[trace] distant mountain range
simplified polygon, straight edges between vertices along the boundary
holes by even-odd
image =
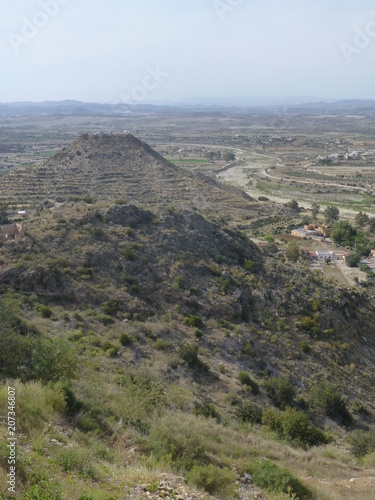
[[[356,99],[335,101],[331,99],[323,100],[313,97],[267,98],[239,97],[226,99],[204,98],[193,98],[173,103],[164,101],[154,104],[136,104],[118,103],[114,104],[106,103],[89,103],[73,100],[34,102],[22,102],[0,103],[0,116],[23,115],[39,115],[43,114],[52,115],[60,114],[77,115],[118,114],[140,112],[165,112],[172,113],[196,110],[215,110],[242,109],[246,111],[267,112],[273,111],[277,113],[287,112],[292,113],[330,113],[337,114],[344,113],[353,114],[358,113],[375,114],[375,100],[364,100]]]

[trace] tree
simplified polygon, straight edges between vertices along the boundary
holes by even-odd
[[[0,224],[4,224],[8,222],[7,216],[8,204],[4,203],[0,203]]]
[[[231,161],[235,160],[235,156],[234,153],[227,151],[223,154],[223,159],[226,161]]]
[[[292,200],[288,203],[287,204],[288,208],[290,208],[290,209],[298,211],[299,210],[299,206],[298,202],[294,199]]]
[[[353,253],[345,257],[345,259],[346,265],[349,267],[357,267],[358,264],[361,258],[358,254],[355,254]]]
[[[287,257],[289,261],[295,262],[298,261],[298,260],[300,256],[300,252],[299,247],[296,243],[292,242],[290,243],[289,243],[287,248],[286,251],[286,257]]]
[[[326,210],[325,210],[324,214],[327,224],[332,224],[337,221],[339,220],[340,215],[339,210],[337,207],[331,206],[327,206]]]
[[[331,239],[333,240],[335,244],[341,244],[350,246],[353,245],[355,238],[357,234],[357,230],[351,226],[350,222],[344,221],[336,222],[330,234]]]
[[[356,225],[360,228],[362,228],[368,224],[369,222],[369,216],[366,214],[362,212],[359,212],[355,217],[355,221]]]
[[[318,214],[320,210],[320,205],[316,203],[313,203],[312,206],[311,210],[312,214],[312,216],[315,220],[316,219]]]
[[[375,234],[375,218],[370,218],[369,221],[369,229],[370,233],[371,233]]]

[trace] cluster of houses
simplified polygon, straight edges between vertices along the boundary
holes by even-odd
[[[305,259],[321,263],[327,262],[327,260],[334,261],[345,261],[346,256],[350,255],[350,252],[341,251],[319,250],[315,251],[311,251],[305,250],[304,255]]]
[[[300,228],[295,229],[291,231],[291,235],[302,238],[312,239],[318,241],[326,240],[329,236],[331,231],[331,226],[327,226],[323,224],[316,223],[312,223],[304,226]]]
[[[318,156],[314,161],[313,165],[320,163],[329,163],[336,162],[342,160],[365,160],[369,158],[374,156],[374,151],[367,151],[366,149],[360,148],[360,149],[348,152],[344,152],[336,153],[326,156]]]

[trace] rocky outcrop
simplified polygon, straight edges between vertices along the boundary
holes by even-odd
[[[21,224],[16,223],[0,226],[0,243],[4,244],[5,243],[13,242],[18,242],[25,239],[26,235]]]

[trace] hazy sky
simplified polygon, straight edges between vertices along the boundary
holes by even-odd
[[[1,66],[0,101],[80,99],[86,101],[109,102],[131,101],[144,103],[162,100],[176,100],[198,96],[214,98],[244,96],[316,96],[326,98],[375,98],[375,3],[369,0],[106,0],[14,0],[3,7],[0,23],[0,50]]]

